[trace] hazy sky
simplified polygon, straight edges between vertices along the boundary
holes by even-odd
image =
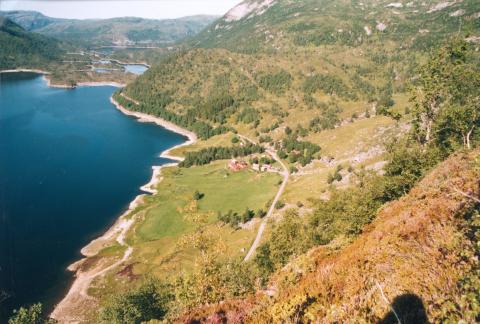
[[[29,1],[19,0],[0,0],[0,10],[32,10],[39,11],[48,16],[66,18],[108,18],[115,17],[132,16],[148,18],[173,18],[191,15],[202,14],[209,14],[222,15],[242,0],[119,0],[62,0],[33,0]]]

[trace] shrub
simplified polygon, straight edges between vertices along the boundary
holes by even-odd
[[[161,321],[168,311],[168,304],[173,300],[173,296],[170,291],[169,287],[160,284],[151,278],[143,283],[137,288],[120,295],[114,295],[107,303],[101,314],[101,318],[105,323],[120,324],[135,324],[155,319]]]
[[[262,73],[257,75],[256,78],[257,81],[262,88],[274,94],[279,95],[283,94],[287,90],[290,88],[293,79],[291,75],[286,70],[282,70],[273,74],[268,74]]]
[[[261,209],[257,210],[257,211],[255,215],[256,217],[261,218],[265,217],[267,214],[267,212],[265,210]]]
[[[282,209],[285,205],[285,204],[282,200],[278,200],[275,204],[275,209],[280,210],[278,209]]]
[[[198,190],[194,192],[193,199],[199,201],[197,200],[201,200],[204,196],[204,193],[200,193]]]
[[[40,324],[44,323],[42,315],[42,304],[38,303],[33,305],[28,308],[21,307],[20,309],[14,311],[12,317],[8,320],[8,324]]]

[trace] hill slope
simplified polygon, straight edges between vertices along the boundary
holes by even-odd
[[[467,153],[457,154],[438,166],[406,196],[385,206],[379,213],[376,220],[365,228],[363,234],[346,248],[338,250],[333,246],[318,247],[294,261],[274,275],[269,291],[257,293],[256,298],[239,301],[232,301],[190,312],[180,320],[189,323],[218,321],[269,323],[273,322],[314,322],[321,318],[323,322],[368,322],[395,323],[397,315],[402,323],[415,323],[457,321],[475,322],[478,311],[478,234],[480,187],[480,150]]]
[[[37,67],[56,59],[61,55],[62,51],[59,46],[59,42],[48,37],[28,32],[18,25],[10,20],[0,16],[0,69],[6,69],[18,67]]]
[[[428,5],[416,0],[405,4],[374,0],[364,1],[323,1],[250,0],[243,2],[190,41],[197,49],[181,53],[162,62],[124,90],[128,96],[145,104],[131,108],[165,116],[165,112],[188,116],[190,121],[182,126],[190,127],[198,120],[220,130],[211,134],[222,133],[220,127],[229,125],[251,137],[280,140],[286,127],[300,129],[303,137],[321,146],[324,139],[320,133],[362,116],[371,116],[377,114],[397,115],[404,111],[407,103],[405,88],[414,76],[417,65],[424,61],[427,53],[450,37],[458,34],[480,35],[479,5],[471,0],[444,4],[438,1]],[[229,99],[218,105],[220,98]]]
[[[59,39],[92,46],[131,45],[158,46],[164,46],[194,35],[211,23],[217,17],[211,16],[195,16],[176,19],[160,20],[155,20],[129,17],[108,19],[77,20],[73,19],[62,19],[47,17],[40,13],[32,11],[9,11],[0,13],[28,30]]]
[[[378,41],[402,42],[401,48],[427,48],[446,36],[459,30],[460,21],[472,28],[478,28],[478,2],[471,0],[446,2],[436,1],[425,2],[421,1],[395,2],[384,0],[353,1],[349,0],[332,1],[328,0],[311,0],[299,1],[277,0],[248,0],[239,4],[211,26],[196,37],[192,44],[201,47],[221,47],[237,51],[280,50],[296,47],[307,47],[325,45],[338,45],[357,46]]]

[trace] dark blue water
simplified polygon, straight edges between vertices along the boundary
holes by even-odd
[[[72,281],[72,275],[65,270],[68,265],[80,257],[79,250],[94,238],[102,234],[127,207],[129,203],[139,192],[139,187],[149,181],[152,173],[151,166],[165,163],[169,160],[157,158],[160,152],[184,141],[183,137],[154,125],[139,123],[117,111],[109,101],[110,96],[116,89],[112,87],[84,87],[73,90],[54,89],[48,88],[40,76],[26,73],[0,74],[0,294],[0,324],[13,308],[39,301],[44,303],[48,310],[63,297]]]

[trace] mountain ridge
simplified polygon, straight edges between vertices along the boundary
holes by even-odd
[[[152,44],[163,46],[174,43],[184,38],[195,34],[206,26],[217,17],[208,15],[199,15],[176,18],[177,19],[150,19],[134,17],[121,17],[106,19],[77,19],[55,18],[46,16],[39,12],[33,11],[20,11],[2,11],[0,14],[5,16],[16,22],[27,30],[68,41],[73,41],[89,45],[97,45],[139,44],[143,43]]]
[[[472,24],[478,28],[478,9],[473,1],[433,2],[429,4],[421,1],[397,2],[383,0],[355,1],[346,0],[338,1],[319,1],[309,0],[300,2],[284,0],[249,0],[241,3],[197,36],[191,44],[202,47],[222,47],[238,51],[254,51],[259,49],[254,44],[262,43],[270,50],[278,50],[278,48],[292,45],[299,46],[339,43],[358,46],[372,38],[407,40],[401,35],[412,36],[405,45],[412,43],[422,47],[422,42],[432,42],[431,35],[435,37],[442,33],[452,33],[458,31],[458,21],[463,20],[465,24]],[[241,34],[250,36],[242,39]]]

